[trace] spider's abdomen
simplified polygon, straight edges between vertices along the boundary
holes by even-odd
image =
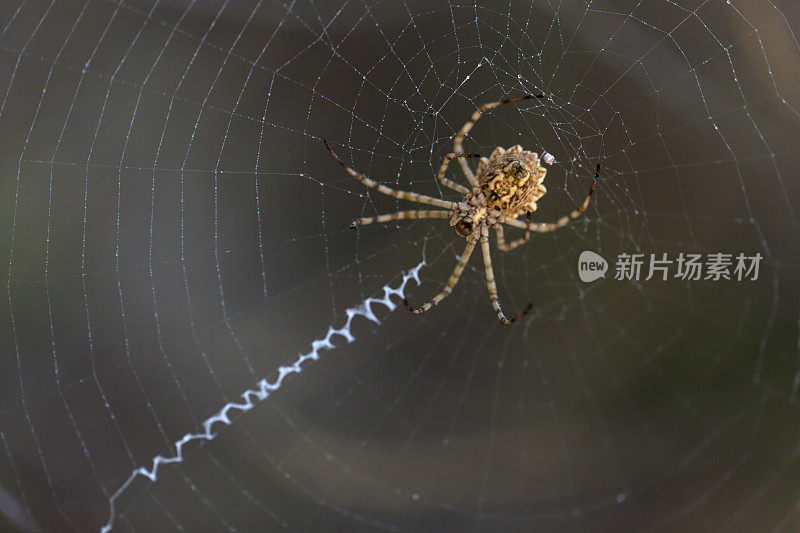
[[[529,211],[536,211],[536,201],[546,193],[546,189],[542,183],[546,174],[546,169],[541,164],[537,153],[523,150],[519,144],[506,150],[498,146],[492,153],[490,158],[482,158],[478,168],[477,178],[489,206],[499,209],[504,215],[512,218]]]

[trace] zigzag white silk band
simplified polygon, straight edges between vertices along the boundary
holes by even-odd
[[[229,416],[231,410],[246,412],[250,410],[259,402],[263,401],[282,386],[284,379],[290,374],[296,374],[302,372],[302,364],[309,359],[318,360],[321,350],[331,350],[336,347],[332,341],[334,335],[342,336],[349,344],[356,339],[351,332],[351,324],[355,316],[361,316],[377,324],[381,323],[372,310],[372,304],[380,304],[392,311],[398,306],[390,300],[392,296],[397,296],[402,300],[405,296],[404,291],[409,280],[413,279],[419,286],[420,282],[418,275],[420,269],[425,265],[424,261],[403,275],[402,283],[396,288],[392,288],[387,285],[383,287],[383,298],[368,298],[355,307],[346,309],[347,320],[344,325],[337,329],[330,326],[325,337],[313,341],[311,351],[300,355],[291,365],[278,367],[278,377],[274,382],[270,382],[265,378],[260,380],[255,388],[247,390],[241,394],[242,403],[229,402],[217,412],[202,423],[203,431],[199,433],[188,433],[174,443],[174,454],[170,456],[158,455],[153,458],[151,468],[141,467],[134,469],[128,478],[109,499],[109,519],[101,529],[101,533],[106,533],[112,529],[116,515],[115,503],[138,476],[146,477],[152,482],[157,482],[159,466],[183,461],[183,449],[186,444],[198,440],[211,441],[218,435],[211,430],[214,425],[220,423],[229,426],[233,423]]]

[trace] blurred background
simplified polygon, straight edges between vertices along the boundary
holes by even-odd
[[[0,263],[4,294],[0,306],[0,525],[21,530],[98,530],[109,518],[109,498],[115,501],[114,530],[489,531],[755,531],[800,529],[800,435],[799,232],[800,53],[797,2],[731,0],[627,2],[271,1],[10,0],[0,4]],[[346,163],[386,185],[456,200],[435,178],[453,137],[477,105],[531,93],[547,97],[495,109],[476,124],[463,148],[486,155],[500,144],[554,154],[536,221],[553,221],[582,202],[599,161],[602,180],[584,217],[506,254],[492,247],[502,306],[511,315],[533,302],[533,312],[509,328],[498,324],[489,304],[481,259],[474,256],[452,296],[422,317],[377,306],[380,324],[354,319],[352,344],[336,337],[336,347],[285,380],[281,389],[206,442],[189,444],[180,464],[162,466],[155,482],[140,476],[115,497],[134,469],[174,453],[174,442],[242,394],[347,320],[346,309],[401,283],[404,271],[426,262],[405,295],[420,305],[443,285],[465,244],[442,219],[347,229],[352,219],[414,207],[363,187],[340,168],[323,147],[324,137]],[[764,256],[754,281],[614,280],[618,254],[720,253]],[[607,277],[587,285],[577,277],[577,258],[588,249],[612,262]],[[465,183],[455,163],[448,177]]]

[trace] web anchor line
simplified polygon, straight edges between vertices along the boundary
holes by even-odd
[[[343,337],[349,344],[356,339],[351,332],[351,325],[355,316],[362,316],[373,323],[380,324],[379,320],[372,310],[372,304],[380,304],[388,308],[391,313],[399,306],[391,301],[391,296],[396,296],[402,301],[405,297],[405,288],[409,280],[414,280],[420,286],[419,271],[427,263],[423,261],[409,271],[403,273],[403,281],[396,289],[384,284],[382,298],[369,297],[358,305],[346,310],[347,320],[341,328],[329,327],[326,336],[311,342],[312,349],[308,353],[302,354],[291,365],[278,367],[278,377],[273,383],[264,378],[258,381],[255,388],[247,390],[241,394],[242,403],[230,402],[202,423],[203,433],[188,433],[174,443],[174,456],[156,455],[152,461],[152,468],[141,467],[135,468],[126,480],[109,499],[109,519],[101,529],[101,533],[107,533],[112,529],[116,515],[115,503],[118,499],[139,476],[146,477],[153,483],[157,482],[159,467],[163,465],[183,462],[183,448],[188,443],[199,440],[212,441],[218,434],[211,431],[214,424],[221,423],[231,427],[233,422],[229,416],[231,409],[244,413],[252,409],[257,403],[265,400],[282,386],[284,379],[290,374],[299,374],[302,370],[302,364],[309,359],[318,360],[321,350],[331,350],[337,347],[332,341],[334,334]]]

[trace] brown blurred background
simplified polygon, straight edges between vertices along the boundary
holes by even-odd
[[[401,273],[425,259],[421,287],[409,286],[410,301],[420,304],[444,283],[464,244],[444,221],[417,221],[347,230],[351,219],[411,207],[361,187],[330,158],[321,141],[326,137],[345,162],[388,185],[456,200],[434,178],[455,134],[476,106],[502,98],[544,92],[548,98],[499,108],[476,123],[464,149],[485,154],[515,143],[556,156],[536,220],[554,220],[583,200],[597,161],[604,167],[596,196],[583,219],[505,255],[493,248],[501,302],[511,315],[533,301],[535,311],[511,328],[498,324],[490,308],[480,258],[474,257],[453,295],[422,318],[380,308],[381,325],[356,319],[353,344],[344,343],[288,380],[280,391],[204,445],[189,445],[183,464],[163,467],[155,484],[140,478],[119,498],[115,530],[442,530],[447,531],[794,530],[800,527],[798,268],[800,57],[797,2],[558,2],[145,2],[13,0],[0,5],[0,265],[5,295],[0,306],[0,478],[3,525],[30,530],[96,530],[108,519],[108,499],[136,468],[173,451],[170,444],[276,369],[346,320],[345,309],[400,282]],[[594,250],[613,262],[619,253],[762,253],[758,281],[579,281],[575,264],[582,250]]]

